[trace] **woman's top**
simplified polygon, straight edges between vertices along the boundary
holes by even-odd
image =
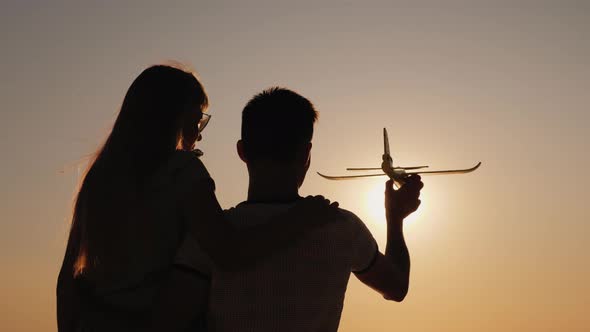
[[[132,245],[128,247],[132,260],[117,275],[99,280],[95,280],[91,283],[83,279],[77,281],[83,299],[82,318],[82,331],[129,331],[141,329],[148,320],[151,308],[165,279],[182,247],[187,227],[180,206],[180,199],[197,181],[211,181],[211,189],[215,189],[210,176],[203,164],[194,153],[183,151],[176,151],[166,164],[157,171],[145,187],[145,210],[143,223],[136,238],[131,238]]]

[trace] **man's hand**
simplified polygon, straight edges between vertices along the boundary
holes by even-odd
[[[421,202],[419,199],[420,191],[423,187],[423,183],[419,175],[410,175],[405,179],[405,183],[399,190],[394,190],[393,185],[393,180],[386,181],[385,198],[385,206],[387,218],[389,220],[402,220],[412,213],[417,210]]]

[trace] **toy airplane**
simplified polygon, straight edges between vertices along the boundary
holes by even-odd
[[[330,180],[342,180],[369,177],[382,176],[386,175],[393,180],[395,184],[398,188],[402,186],[406,177],[412,174],[428,174],[432,175],[441,174],[460,174],[474,172],[482,164],[480,162],[472,168],[451,170],[425,171],[406,172],[409,170],[414,170],[426,168],[429,166],[398,167],[394,167],[392,158],[390,154],[389,142],[387,130],[384,127],[383,131],[384,141],[384,153],[382,157],[382,163],[380,168],[347,168],[348,171],[360,171],[381,170],[385,173],[344,176],[328,176],[318,172],[318,175]]]

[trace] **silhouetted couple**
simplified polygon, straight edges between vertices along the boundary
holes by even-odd
[[[394,190],[391,180],[385,186],[385,205],[388,227],[385,254],[380,253],[373,236],[358,217],[319,196],[303,198],[298,193],[311,161],[313,127],[318,115],[310,101],[289,89],[271,88],[253,97],[243,109],[241,137],[237,144],[238,155],[248,167],[249,183],[247,200],[223,212],[214,194],[214,183],[194,148],[209,120],[207,95],[194,74],[183,69],[160,65],[148,68],[137,77],[127,92],[111,133],[91,163],[77,196],[68,243],[57,286],[58,327],[63,331],[337,331],[348,280],[352,271],[358,279],[390,300],[402,301],[408,290],[410,262],[403,234],[403,219],[418,208],[422,182],[418,176],[410,177],[402,188]]]

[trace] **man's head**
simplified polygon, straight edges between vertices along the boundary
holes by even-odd
[[[302,96],[290,90],[283,88],[273,87],[254,96],[247,104],[243,110],[242,115],[241,139],[238,143],[238,152],[243,161],[247,163],[249,168],[259,165],[273,165],[273,167],[295,169],[298,173],[301,183],[309,166],[310,158],[311,142],[313,134],[313,126],[318,116],[317,112],[311,102]]]

